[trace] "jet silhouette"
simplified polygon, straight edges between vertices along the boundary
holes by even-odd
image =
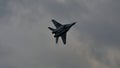
[[[64,44],[66,44],[66,36],[67,32],[72,26],[76,24],[76,22],[74,22],[70,24],[65,24],[63,25],[56,21],[57,20],[52,19],[51,21],[52,21],[56,28],[56,29],[49,27],[48,27],[52,32],[52,34],[56,34],[54,36],[55,39],[56,37],[56,43],[58,43],[59,36],[60,37],[61,37]]]

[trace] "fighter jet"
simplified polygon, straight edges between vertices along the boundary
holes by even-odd
[[[48,27],[52,32],[53,35],[54,33],[54,38],[56,38],[56,45],[58,42],[59,37],[61,37],[64,44],[66,44],[66,38],[67,32],[72,26],[76,24],[76,22],[74,22],[70,24],[65,24],[63,25],[56,21],[57,20],[52,19],[51,21],[52,21],[56,28],[56,29],[49,27]]]

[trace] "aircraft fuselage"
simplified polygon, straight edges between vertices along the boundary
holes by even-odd
[[[58,37],[62,35],[62,34],[66,32],[71,28],[66,26],[69,26],[69,24],[65,25],[64,25],[56,29],[55,32],[52,33],[55,33],[54,37]]]

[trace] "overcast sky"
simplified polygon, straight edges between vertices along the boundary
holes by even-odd
[[[0,68],[120,68],[120,0],[0,0]],[[58,44],[55,43],[55,39],[48,28],[48,26],[55,28],[52,22],[51,23],[51,19],[54,19],[63,24],[69,24],[67,23],[77,22],[77,24],[73,26],[67,34],[67,44],[64,46],[60,38]]]

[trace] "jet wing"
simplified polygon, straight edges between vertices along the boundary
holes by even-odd
[[[66,43],[66,33],[62,34],[64,35],[61,35],[62,40],[65,45]]]
[[[56,27],[57,28],[61,26],[63,25],[59,23],[55,20],[53,18],[52,20],[53,23]]]

